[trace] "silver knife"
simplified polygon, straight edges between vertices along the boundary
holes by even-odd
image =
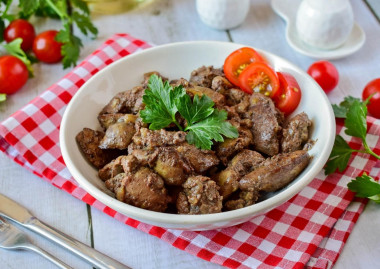
[[[28,229],[46,238],[47,238],[63,247],[90,263],[94,266],[100,269],[132,269],[86,245],[55,229],[40,221],[35,217],[25,208],[14,201],[1,194],[0,195],[0,215],[19,224]]]

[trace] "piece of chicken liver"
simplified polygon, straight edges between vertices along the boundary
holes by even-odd
[[[281,133],[282,128],[281,125],[283,121],[284,117],[282,113],[276,108],[271,98],[267,97],[260,93],[253,93],[249,100],[250,104],[248,109],[253,123],[252,131],[254,144],[254,149],[269,156],[273,156],[279,153],[279,140]]]
[[[282,152],[291,152],[302,149],[303,145],[308,141],[309,137],[309,129],[312,123],[308,117],[306,113],[302,112],[303,113],[298,114],[285,123],[284,127],[282,132],[283,134],[281,142],[281,148]]]
[[[221,212],[222,206],[222,198],[218,191],[218,187],[214,181],[207,177],[201,176],[193,176],[189,177],[183,185],[184,190],[179,195],[177,201],[177,208],[179,214],[203,214],[216,213]]]
[[[272,192],[281,189],[295,179],[303,170],[308,164],[311,159],[307,151],[301,150],[293,152],[279,154],[266,160],[257,168],[253,171],[242,178],[239,183],[239,188],[244,191],[250,191],[259,188],[260,191]]]

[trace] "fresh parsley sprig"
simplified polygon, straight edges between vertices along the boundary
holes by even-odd
[[[348,182],[348,187],[351,191],[356,192],[356,196],[359,197],[368,198],[373,201],[380,204],[380,184],[377,182],[371,177],[364,173],[362,176],[357,177],[349,183]]]
[[[140,115],[145,123],[150,123],[149,129],[156,130],[164,128],[168,126],[172,123],[175,123],[180,130],[184,130],[177,121],[175,116],[178,110],[176,104],[176,100],[186,93],[181,85],[173,89],[166,80],[164,84],[163,81],[156,75],[152,75],[148,82],[148,88],[144,91],[143,102],[145,105],[145,109],[140,112]]]
[[[360,138],[363,144],[364,150],[360,150],[352,149],[340,134],[336,136],[334,145],[325,168],[325,173],[330,174],[336,171],[338,169],[341,173],[345,169],[353,152],[357,152],[366,153],[371,155],[380,160],[380,156],[373,152],[366,141],[367,129],[366,116],[367,118],[367,107],[370,97],[365,101],[363,103],[360,99],[349,96],[344,99],[345,100],[338,105],[333,105],[335,117],[340,118],[344,118],[344,124],[346,128],[345,133],[350,136]]]
[[[346,128],[345,132],[347,135],[360,138],[363,144],[364,150],[360,150],[352,149],[340,134],[336,136],[334,145],[325,168],[325,173],[330,174],[334,172],[338,169],[341,172],[345,170],[353,152],[359,152],[369,154],[380,160],[380,156],[373,152],[368,145],[366,140],[367,130],[367,125],[366,121],[367,113],[367,104],[372,96],[363,102],[360,99],[348,96],[338,105],[333,105],[334,114],[336,118],[344,118],[344,124]],[[376,182],[373,178],[364,173],[364,174],[351,181],[347,186],[351,191],[356,192],[356,196],[369,198],[377,203],[380,203],[380,184]]]
[[[139,113],[145,123],[149,123],[149,129],[156,130],[167,127],[173,123],[182,131],[187,131],[186,139],[189,144],[193,144],[197,147],[203,149],[211,149],[212,141],[223,142],[224,140],[223,136],[230,138],[235,138],[239,135],[237,129],[227,121],[227,111],[214,109],[214,103],[208,96],[204,95],[200,97],[197,95],[191,100],[182,86],[172,87],[167,81],[163,82],[157,75],[152,75],[148,82],[148,87],[145,91],[143,98],[143,102],[146,108]],[[186,126],[181,126],[176,117],[178,112],[186,121]]]

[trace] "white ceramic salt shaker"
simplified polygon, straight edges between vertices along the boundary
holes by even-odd
[[[320,49],[329,50],[335,49],[344,44],[351,32],[354,24],[353,12],[349,0],[303,0],[297,12],[296,27],[300,39],[307,44]]]
[[[243,23],[249,11],[250,5],[250,0],[196,0],[196,5],[197,11],[202,21],[207,25],[213,28],[221,30],[225,30],[237,27],[238,26]]]

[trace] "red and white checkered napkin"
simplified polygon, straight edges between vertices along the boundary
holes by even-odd
[[[129,225],[158,237],[178,248],[209,261],[233,268],[301,268],[305,266],[315,268],[330,268],[338,257],[346,240],[365,204],[364,200],[354,199],[353,193],[347,190],[346,185],[351,179],[364,171],[371,174],[378,173],[378,168],[374,167],[377,160],[357,153],[344,173],[336,173],[327,177],[322,172],[305,188],[297,195],[287,202],[267,213],[243,224],[223,229],[199,232],[169,230],[145,224],[127,217],[102,204],[78,186],[65,166],[59,147],[59,128],[62,116],[67,104],[81,85],[101,69],[118,59],[131,53],[150,47],[147,43],[125,34],[117,34],[107,41],[97,50],[67,75],[15,114],[0,124],[0,149],[11,158],[18,163],[52,184],[113,217]],[[380,155],[380,121],[369,118],[369,132],[368,139],[369,145]],[[359,148],[361,141],[344,136],[342,125],[338,123],[338,132],[349,141],[351,146]]]

